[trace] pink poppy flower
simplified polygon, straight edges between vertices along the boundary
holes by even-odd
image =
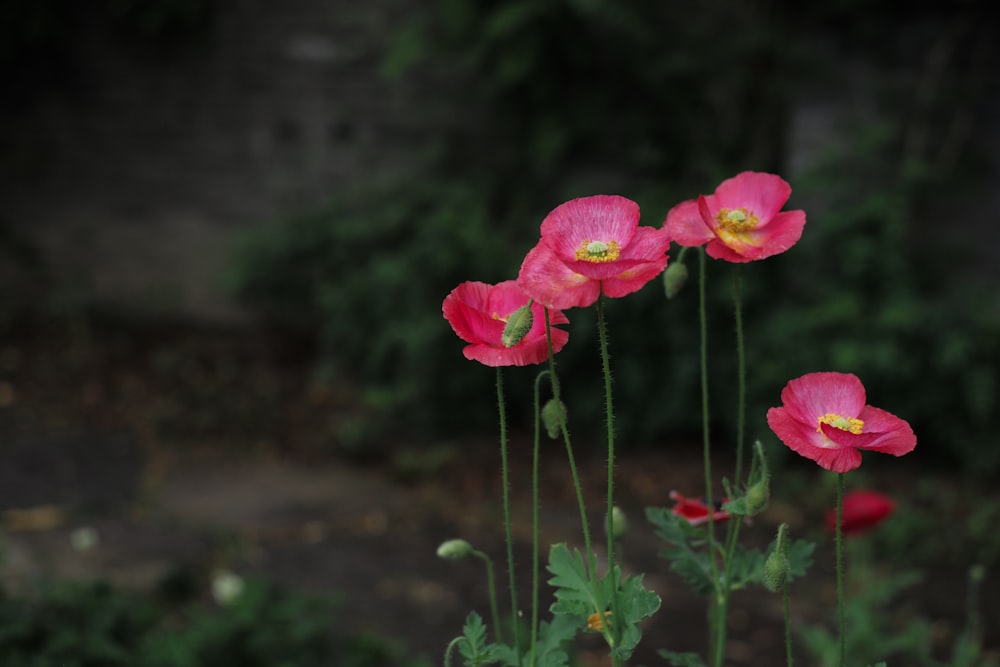
[[[519,366],[541,363],[548,358],[543,305],[536,302],[531,306],[532,324],[526,335],[511,347],[505,346],[501,340],[509,316],[530,301],[513,279],[494,285],[471,281],[460,284],[445,298],[442,308],[444,317],[458,336],[469,344],[462,350],[465,357],[491,367],[504,366]],[[552,345],[554,353],[560,351],[568,341],[569,333],[554,326],[568,323],[568,319],[559,311],[550,311],[550,321],[552,325]]]
[[[670,491],[669,497],[677,503],[672,510],[673,514],[684,517],[693,527],[707,523],[709,519],[709,505],[702,499],[688,498],[676,491]],[[714,507],[712,515],[714,522],[718,523],[727,521],[731,518],[729,513],[721,509],[721,505],[729,500],[725,498]]]
[[[806,220],[803,210],[780,211],[790,196],[791,186],[777,175],[746,171],[722,182],[712,195],[701,195],[697,199],[682,202],[669,211],[664,226],[674,240],[682,246],[695,247],[706,245],[706,253],[713,258],[742,263],[765,258],[786,251],[800,239]]]
[[[861,466],[861,449],[901,456],[912,451],[916,444],[915,435],[907,422],[883,410],[865,405],[866,397],[865,390],[860,380],[852,374],[829,372],[807,374],[789,382],[781,392],[783,406],[769,409],[767,415],[768,425],[785,445],[824,468],[839,473],[847,472]]]
[[[847,492],[843,498],[841,524],[842,535],[856,535],[867,531],[877,526],[894,511],[895,503],[891,498],[875,491],[863,490]],[[836,510],[832,509],[827,512],[825,519],[826,526],[829,531],[834,532],[836,527]]]
[[[665,230],[639,226],[639,207],[635,202],[620,196],[598,195],[571,200],[559,206],[546,216],[541,225],[541,240],[524,258],[517,281],[523,290],[533,298],[551,308],[560,309],[589,306],[596,302],[601,294],[614,298],[633,293],[665,270],[670,237]]]

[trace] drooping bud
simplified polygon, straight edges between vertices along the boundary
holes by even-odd
[[[663,274],[663,280],[666,297],[669,301],[677,296],[688,280],[688,271],[686,265],[679,261],[677,261],[669,264]]]
[[[501,337],[501,342],[506,348],[514,347],[526,337],[533,325],[533,315],[530,301],[529,303],[515,310],[508,316],[506,324]]]
[[[774,550],[768,556],[764,563],[763,578],[764,585],[772,592],[776,592],[782,589],[785,584],[790,567],[787,555],[786,536],[787,524],[782,523],[779,528]]]
[[[623,537],[627,530],[627,520],[624,512],[616,505],[612,507],[612,524],[611,528],[612,538],[615,540],[619,540]],[[606,532],[607,534],[607,526],[605,526]]]
[[[541,411],[541,419],[548,435],[552,439],[557,439],[561,433],[562,425],[566,420],[566,407],[564,403],[553,398],[548,401],[543,407]]]
[[[437,552],[438,557],[449,560],[459,560],[473,553],[473,548],[468,542],[462,539],[452,539],[444,542],[438,547]]]

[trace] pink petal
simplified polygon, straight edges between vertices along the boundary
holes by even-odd
[[[575,272],[570,269],[543,240],[528,253],[522,263],[517,280],[518,284],[524,292],[544,306],[557,310],[589,306],[596,302],[600,294],[600,282]]]
[[[876,432],[880,436],[877,440],[864,446],[865,449],[893,455],[898,457],[914,451],[916,444],[916,437],[909,423],[898,417],[878,408],[866,406],[859,416],[864,422],[864,432],[871,430]]]
[[[784,444],[800,455],[813,461],[825,469],[837,472],[846,472],[860,466],[862,456],[857,450],[850,448],[831,447],[829,442],[814,428],[798,420],[784,407],[769,409],[767,415],[768,425]]]
[[[746,171],[722,182],[715,190],[717,208],[735,209],[744,208],[758,217],[762,225],[766,225],[777,214],[787,201],[791,193],[791,186],[780,177],[769,173]]]
[[[666,254],[670,244],[670,236],[666,230],[643,226],[637,228],[631,243],[621,249],[620,258],[612,262],[597,263],[580,260],[566,263],[570,270],[595,280],[605,281],[613,279],[635,281],[639,275],[648,275],[643,282],[647,282],[665,269],[667,259]],[[625,294],[638,290],[640,284]]]
[[[546,216],[541,225],[541,235],[544,242],[548,244],[563,261],[568,263],[576,260],[576,251],[584,242],[595,241],[607,242],[614,240],[623,248],[631,242],[639,222],[640,213],[638,204],[624,197],[613,195],[597,195],[572,200],[560,205]]]
[[[493,341],[499,343],[504,324],[483,312],[487,305],[491,286],[480,282],[469,281],[458,285],[445,299],[442,306],[443,315],[459,338],[470,343]]]
[[[853,418],[859,415],[865,405],[865,390],[860,380],[852,374],[832,372],[821,372],[808,374],[788,382],[781,392],[781,398],[784,405],[797,420],[807,424],[814,424],[818,427],[818,418],[827,414],[832,413],[848,418]]]
[[[679,245],[689,247],[698,247],[715,238],[712,231],[702,218],[697,199],[692,199],[680,203],[673,207],[668,213],[663,227]]]

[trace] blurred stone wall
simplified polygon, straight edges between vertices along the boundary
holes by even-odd
[[[188,315],[211,320],[231,320],[241,315],[223,292],[220,278],[237,232],[295,210],[311,207],[328,195],[408,166],[416,129],[407,110],[407,87],[380,76],[384,46],[393,33],[408,21],[415,3],[405,0],[359,3],[342,0],[299,0],[287,3],[244,0],[215,3],[207,35],[165,51],[110,35],[107,25],[81,23],[67,82],[49,88],[0,120],[0,144],[18,161],[4,165],[2,222],[20,239],[36,246],[60,279],[64,298],[125,306],[154,314]]]

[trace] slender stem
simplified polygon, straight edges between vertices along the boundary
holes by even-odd
[[[792,667],[793,663],[791,636],[790,611],[790,597],[787,582],[783,586],[783,601],[784,613],[785,633],[786,657],[787,667]]]
[[[499,643],[503,643],[497,599],[494,567],[492,561],[488,555],[478,550],[471,550],[472,555],[480,559],[485,563],[487,574],[488,591],[493,622],[497,639]]]
[[[540,435],[541,420],[540,389],[542,380],[548,375],[550,371],[542,371],[537,376],[534,389],[535,424],[532,472],[532,505],[533,509],[532,524],[533,528],[532,539],[532,601],[531,634],[529,660],[529,667],[535,667],[536,661],[536,647],[538,635],[539,594],[539,483]]]
[[[595,559],[591,544],[590,534],[581,484],[565,419],[561,417],[560,424],[561,430],[566,450],[580,515],[581,525],[589,570],[589,575],[592,581],[595,576],[596,566]],[[561,401],[560,385],[555,370],[554,354],[552,345],[551,326],[549,311],[546,307],[545,312],[546,333],[548,348],[548,355],[551,386],[554,400]]]
[[[621,620],[618,601],[618,585],[615,574],[613,509],[614,489],[614,463],[615,459],[614,436],[614,419],[610,362],[608,351],[607,334],[602,293],[597,300],[597,321],[605,389],[608,461],[607,466],[607,545],[608,575],[611,585],[611,634],[617,643]],[[620,658],[614,657],[612,662],[616,665],[621,664]]]
[[[737,440],[735,474],[734,484],[739,484],[741,480],[743,457],[745,425],[746,399],[746,374],[745,349],[742,319],[741,279],[741,268],[739,264],[733,264],[733,292],[737,353],[738,394],[737,417]]]
[[[706,278],[706,257],[704,252],[699,252],[699,308],[701,399],[703,430],[703,460],[706,494],[706,500],[709,505],[707,528],[707,549],[716,596],[711,604],[710,621],[710,635],[711,659],[714,665],[721,666],[725,637],[725,608],[719,609],[723,597],[716,555],[716,544],[714,530],[713,494],[710,439],[709,432],[709,403],[707,353],[707,320],[705,288]]]
[[[844,483],[844,473],[837,473],[837,480],[835,544],[836,558],[836,578],[838,602],[839,642],[839,667],[844,667],[846,658],[845,608],[843,578],[843,572],[842,553],[843,549],[842,538],[842,514]]]
[[[502,374],[502,368],[497,366],[497,376],[496,380],[500,427],[500,440],[502,471],[502,489],[505,530],[507,549],[507,560],[513,624],[512,629],[514,636],[514,646],[518,646],[518,609],[514,565],[513,544],[510,507],[509,468],[507,449],[507,429]],[[498,624],[496,631],[498,641],[502,642],[502,632]]]
[[[456,637],[450,641],[446,648],[444,659],[444,667],[451,667],[451,655],[453,650],[458,643],[464,639],[464,637]]]

